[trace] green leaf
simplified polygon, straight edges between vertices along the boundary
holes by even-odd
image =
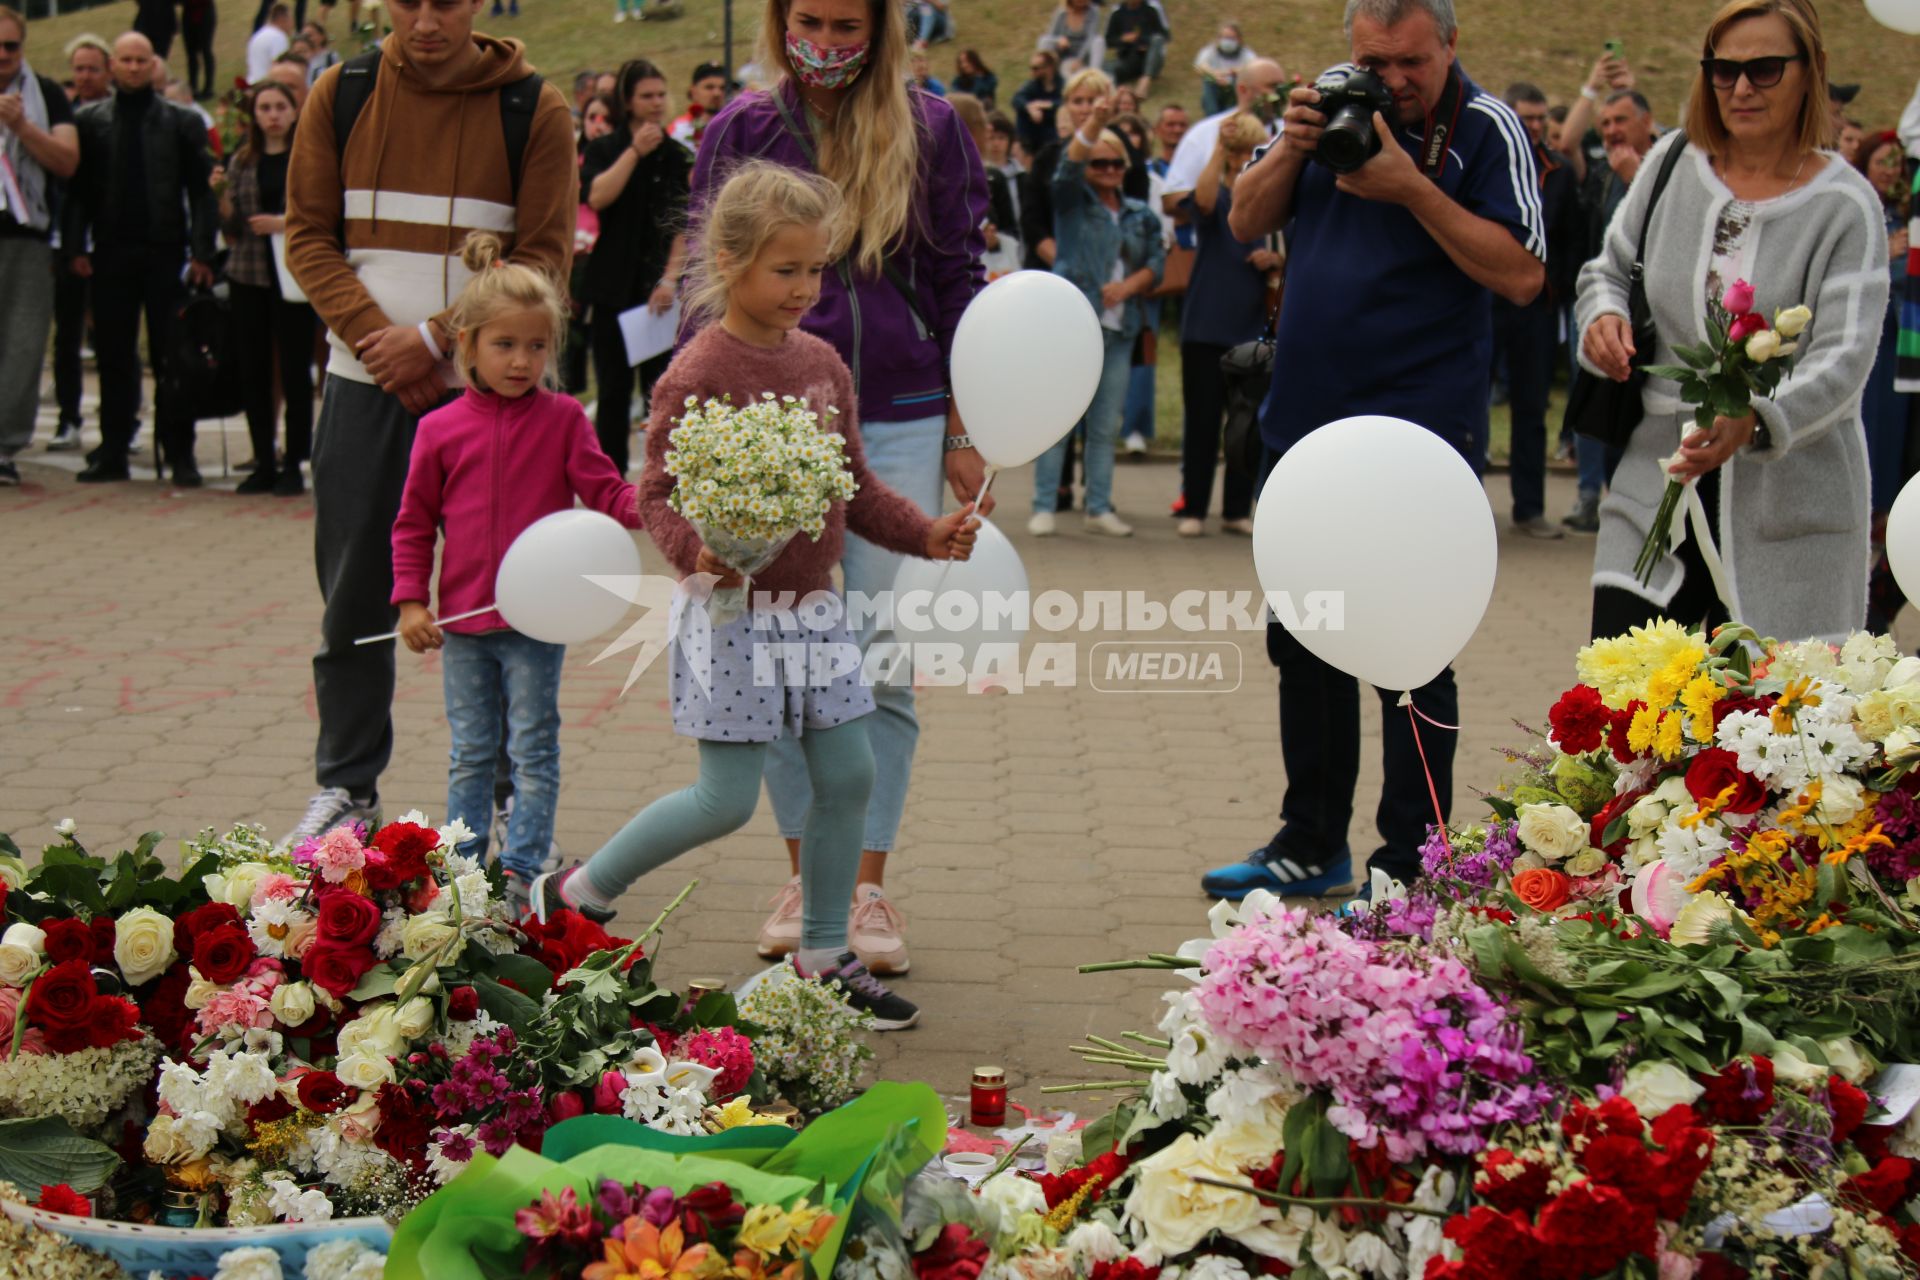
[[[1730,1016],[1737,1015],[1749,1001],[1748,992],[1738,981],[1729,975],[1708,969],[1702,971],[1701,977],[1720,997],[1719,1006],[1721,1013]]]
[[[1623,811],[1611,820],[1602,832],[1602,844],[1609,847],[1628,833],[1628,814]]]
[[[1742,1013],[1737,1019],[1741,1032],[1741,1043],[1739,1053],[1744,1054],[1768,1054],[1774,1051],[1776,1043],[1775,1037],[1761,1025]]]
[[[0,1120],[0,1177],[25,1190],[64,1183],[83,1195],[91,1194],[103,1186],[122,1162],[109,1146],[77,1135],[65,1120],[51,1117]]]
[[[517,1036],[524,1037],[541,1015],[540,1005],[523,994],[481,975],[475,975],[472,980],[481,1005],[493,1017],[511,1027]]]
[[[1489,809],[1501,819],[1507,821],[1513,821],[1517,819],[1518,813],[1518,806],[1507,800],[1496,797],[1488,797],[1487,802]]]
[[[1582,1023],[1595,1047],[1599,1047],[1619,1023],[1617,1011],[1613,1009],[1594,1009],[1590,1008],[1581,1010],[1580,1016]]]
[[[57,901],[84,906],[92,913],[103,914],[109,912],[109,905],[99,886],[98,869],[69,863],[61,865],[43,865],[33,880],[33,889]]]
[[[493,957],[493,974],[499,978],[510,981],[524,992],[543,993],[553,985],[553,973],[544,963],[530,956],[511,953]]]
[[[1622,999],[1633,1000],[1650,1000],[1687,986],[1691,980],[1690,975],[1683,973],[1656,973],[1619,990],[1616,994]]]
[[[362,1003],[393,994],[398,986],[400,975],[389,965],[379,965],[365,973],[348,998]]]
[[[1651,376],[1676,381],[1680,381],[1691,377],[1691,369],[1685,366],[1663,365],[1650,365],[1645,367],[1645,372]]]
[[[1130,1103],[1125,1103],[1089,1123],[1082,1133],[1082,1148],[1084,1156],[1089,1160],[1114,1150],[1119,1137],[1130,1125],[1135,1105]]]
[[[1309,1156],[1309,1180],[1316,1194],[1323,1196],[1336,1195],[1345,1189],[1352,1175],[1348,1154],[1348,1137],[1322,1116],[1314,1127]]]

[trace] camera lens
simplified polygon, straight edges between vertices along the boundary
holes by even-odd
[[[1317,154],[1328,167],[1337,173],[1348,173],[1358,169],[1379,150],[1380,144],[1368,113],[1359,105],[1349,103],[1332,115],[1319,140]]]

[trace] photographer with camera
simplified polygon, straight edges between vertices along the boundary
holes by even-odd
[[[1344,20],[1354,61],[1292,91],[1280,138],[1259,151],[1235,184],[1229,225],[1234,236],[1248,242],[1289,226],[1289,275],[1276,330],[1273,385],[1261,413],[1269,460],[1323,424],[1359,414],[1387,414],[1423,424],[1476,464],[1474,441],[1486,430],[1494,294],[1522,305],[1544,286],[1546,243],[1534,155],[1524,128],[1507,105],[1470,82],[1454,60],[1457,32],[1451,0],[1348,0]],[[1351,881],[1352,862],[1347,842],[1361,741],[1357,681],[1317,658],[1275,622],[1268,624],[1269,655],[1280,671],[1281,744],[1287,779],[1279,833],[1243,861],[1206,873],[1203,889],[1234,900],[1257,888],[1293,895],[1326,894]],[[1369,865],[1408,882],[1419,874],[1419,848],[1434,817],[1412,718],[1395,706],[1399,692],[1382,690],[1384,781],[1376,818],[1382,842]],[[1457,692],[1451,669],[1411,694],[1416,711],[1439,725],[1457,724]],[[1429,728],[1425,754],[1442,808],[1450,801],[1453,735]]]

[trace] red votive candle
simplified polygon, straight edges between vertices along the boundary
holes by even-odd
[[[1008,1091],[1003,1069],[997,1066],[981,1066],[974,1070],[971,1085],[970,1123],[978,1127],[997,1128],[1005,1123]]]

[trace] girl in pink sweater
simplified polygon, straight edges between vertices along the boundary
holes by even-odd
[[[500,860],[507,875],[508,900],[522,910],[551,845],[559,782],[558,689],[565,649],[518,633],[494,610],[440,627],[428,603],[437,533],[446,534],[439,579],[439,611],[447,617],[491,605],[499,563],[517,536],[538,519],[581,503],[639,529],[636,488],[616,472],[578,401],[551,391],[547,372],[566,332],[567,306],[545,274],[502,261],[497,236],[474,232],[462,254],[474,276],[451,313],[457,333],[455,356],[468,384],[461,398],[425,416],[418,425],[400,508],[392,533],[393,603],[400,608],[400,636],[414,653],[442,649],[445,700],[452,741],[447,816],[477,833],[460,851],[484,858],[492,825],[496,761],[504,728],[515,796]]]
[[[701,236],[700,284],[689,303],[693,315],[714,319],[684,346],[654,388],[640,501],[646,525],[660,551],[683,575],[711,574],[720,588],[742,581],[667,502],[676,480],[664,467],[676,421],[688,401],[728,396],[740,406],[767,394],[801,397],[824,419],[830,406],[858,491],[849,502],[833,504],[819,539],[796,536],[774,562],[751,579],[757,609],[711,628],[711,660],[698,670],[678,643],[670,653],[675,730],[700,741],[700,781],[647,807],[585,864],[537,881],[533,907],[537,916],[564,906],[598,919],[611,919],[613,902],[644,873],[745,825],[757,806],[767,744],[786,736],[801,741],[812,785],[812,802],[800,848],[804,926],[794,965],[801,975],[838,983],[854,1006],[871,1012],[880,1031],[912,1026],[919,1011],[870,975],[847,947],[848,919],[874,765],[863,716],[874,709],[873,695],[859,668],[859,651],[839,609],[825,627],[792,602],[830,588],[847,530],[893,551],[938,559],[969,557],[978,523],[967,509],[932,520],[868,470],[856,423],[857,402],[849,370],[829,344],[798,330],[829,261],[838,196],[823,180],[766,162],[741,165],[710,204]]]

